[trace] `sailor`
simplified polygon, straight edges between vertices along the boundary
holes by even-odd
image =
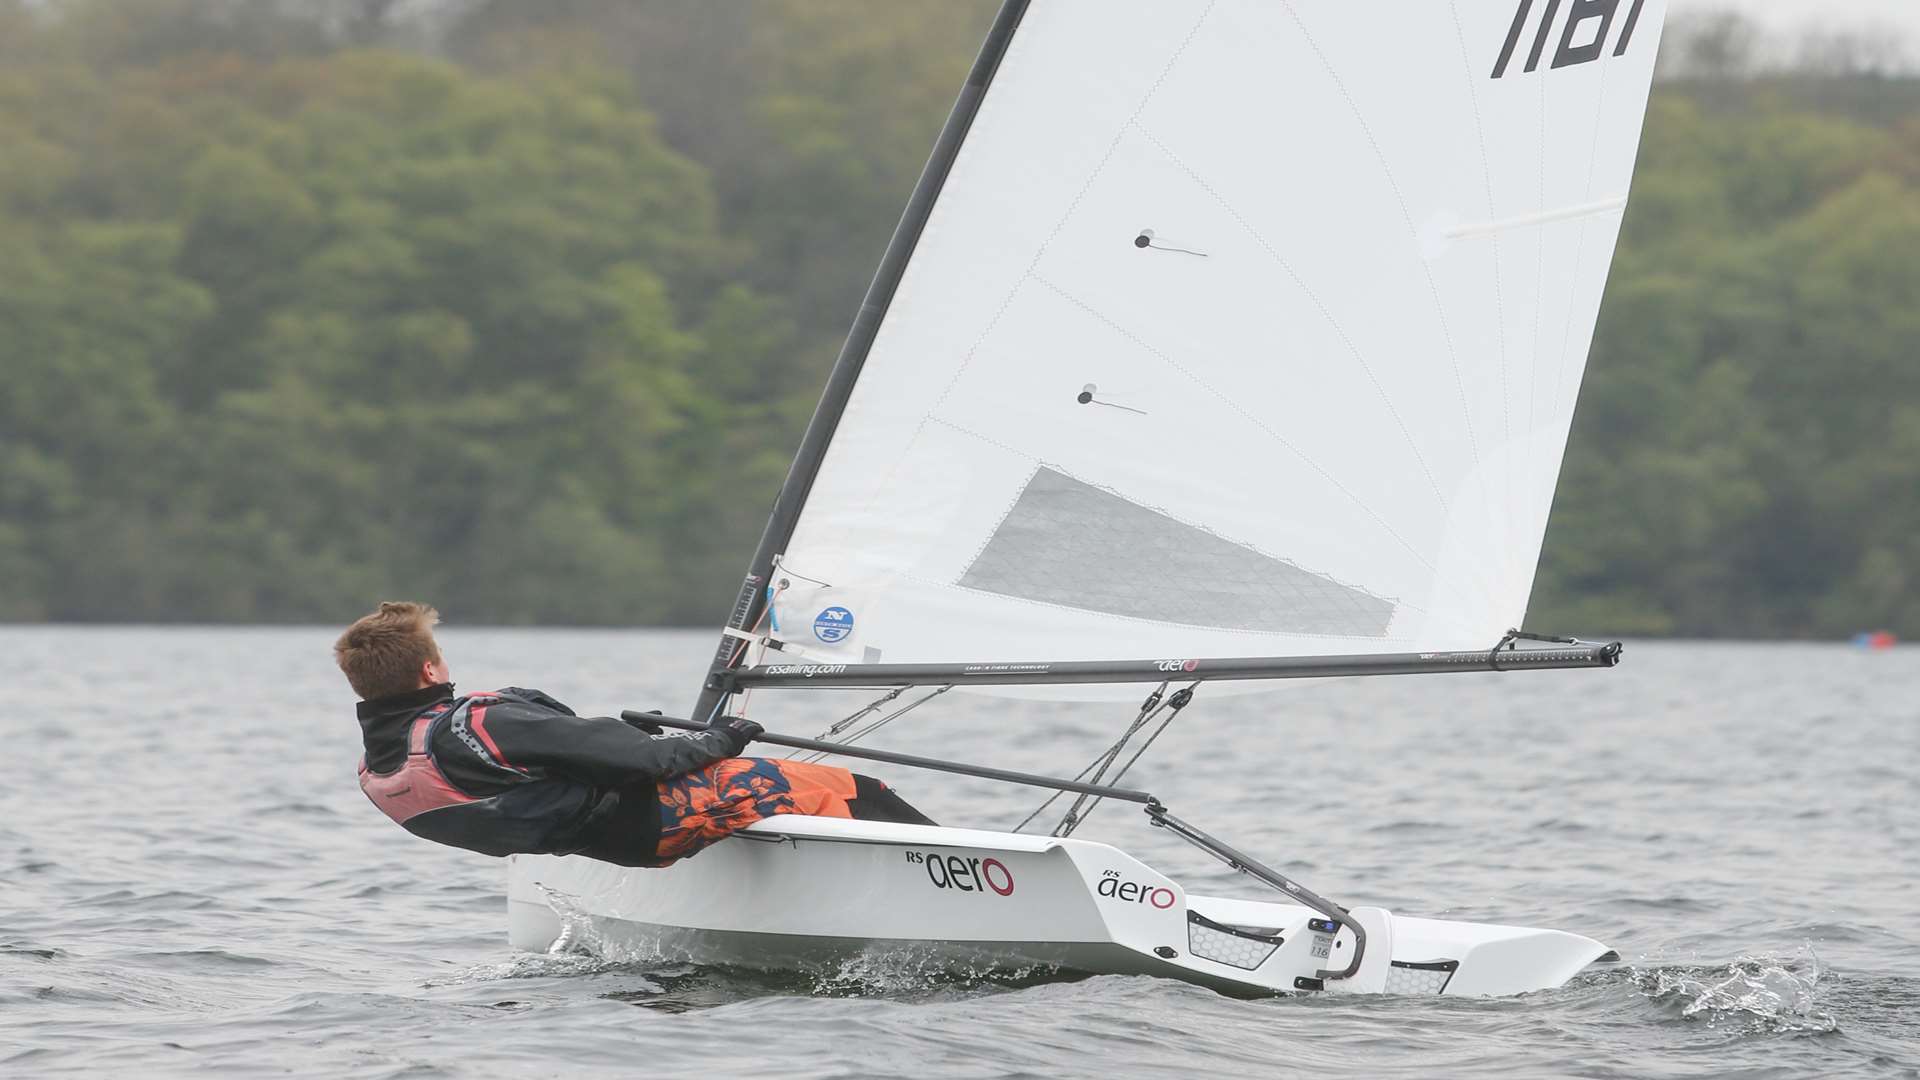
[[[744,718],[719,716],[704,731],[664,734],[659,727],[606,718],[585,718],[542,691],[517,688],[461,695],[432,632],[439,613],[423,603],[387,602],[346,629],[334,646],[335,659],[356,693],[365,754],[359,766],[360,786],[379,809],[416,836],[495,857],[518,853],[577,854],[624,866],[663,867],[767,816],[793,814],[933,824],[878,780],[828,766],[738,756],[763,728]]]

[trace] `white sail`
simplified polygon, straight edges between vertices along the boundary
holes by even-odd
[[[1285,656],[1486,648],[1523,619],[1628,190],[1665,10],[1665,0],[1466,0],[1361,4],[1347,0],[1033,0],[935,203],[773,576],[771,632],[796,656],[843,663]]]

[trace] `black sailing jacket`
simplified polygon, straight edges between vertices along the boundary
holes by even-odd
[[[613,718],[584,718],[542,691],[511,687],[487,694],[457,695],[449,683],[364,702],[357,706],[365,750],[364,768],[376,781],[406,765],[415,722],[428,715],[422,749],[452,791],[431,811],[395,817],[412,833],[441,843],[496,856],[518,853],[582,854],[622,865],[651,865],[658,840],[657,783],[740,753],[738,737],[720,730],[652,736]],[[376,805],[391,815],[395,811],[375,797]]]

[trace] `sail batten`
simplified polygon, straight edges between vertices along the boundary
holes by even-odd
[[[791,525],[768,552],[815,580],[766,572],[777,643],[808,662],[989,663],[1038,656],[1069,664],[1117,656],[1303,657],[1473,650],[1523,620],[1630,178],[1665,4],[1647,0],[1620,20],[1612,0],[1540,7],[1498,0],[1378,9],[1336,0],[1033,0],[1004,30],[984,93],[963,125],[897,273],[798,497],[783,496]]]

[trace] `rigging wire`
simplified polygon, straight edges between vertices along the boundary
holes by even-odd
[[[893,721],[954,688],[952,684],[943,686],[860,729],[840,740],[842,745],[850,745]],[[830,756],[826,751],[815,753],[804,759],[805,763],[816,763]]]
[[[1191,685],[1176,692],[1168,701],[1168,715],[1126,763],[1109,779],[1109,784],[1117,786],[1119,782],[1167,729],[1180,712],[1190,703],[1201,682],[1197,681]]]
[[[1164,681],[1143,700],[1139,713],[1118,740],[1075,776],[1076,781],[1084,779],[1093,774],[1092,784],[1097,782],[1132,737],[1159,712],[1169,681]],[[1057,792],[1046,800],[1011,831],[1017,833],[1041,814],[1064,793]],[[1087,797],[1083,795],[1077,799],[1052,835],[1064,835],[1059,830],[1075,817]]]
[[[815,738],[819,741],[832,741],[847,728],[856,722],[873,713],[904,694],[909,687],[902,685],[833,724]],[[792,750],[785,757],[790,760],[796,758],[803,752],[799,750]]]
[[[1167,729],[1191,700],[1200,683],[1196,681],[1192,685],[1175,692],[1167,703],[1167,715],[1129,759],[1106,783],[1116,786]],[[1104,800],[1104,797],[1095,797],[1074,822],[1074,828],[1085,822]]]
[[[1170,681],[1163,681],[1143,703],[1140,713],[1118,740],[1103,753],[1088,782],[1100,783],[1127,743],[1165,707],[1163,698]],[[1090,796],[1082,794],[1077,796],[1051,834],[1058,837],[1070,836],[1077,824],[1079,815]]]
[[[1044,801],[1030,814],[1010,831],[1014,833],[1018,833],[1047,810],[1057,800],[1067,792],[1057,791]],[[1081,769],[1072,779],[1077,782],[1083,781],[1086,777],[1099,764],[1099,758]]]
[[[1101,783],[1125,746],[1142,728],[1167,708],[1170,701],[1162,700],[1169,682],[1163,682],[1146,701],[1140,714],[1124,733],[1103,755],[1090,779],[1089,783]],[[1091,796],[1079,794],[1050,834],[1057,837],[1069,837],[1077,827]]]

